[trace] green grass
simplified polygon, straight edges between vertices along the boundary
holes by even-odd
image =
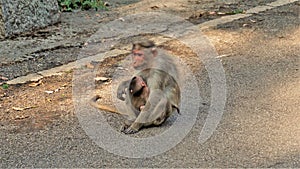
[[[107,10],[107,9],[103,1],[101,0],[58,0],[58,3],[60,7],[60,10],[65,12],[69,12],[75,9],[79,9],[86,10],[91,9],[91,8],[97,11],[97,10],[101,9],[102,10]]]
[[[8,89],[9,87],[9,85],[7,84],[2,84],[2,88],[4,89]]]
[[[229,12],[225,14],[232,15],[244,13],[244,10],[240,9],[235,9],[237,10],[234,10],[230,12]]]

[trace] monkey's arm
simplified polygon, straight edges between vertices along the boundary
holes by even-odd
[[[128,81],[124,81],[118,86],[117,93],[117,98],[123,101],[125,101],[125,97],[122,95],[126,95],[126,91],[129,86],[129,85],[131,81],[132,80],[126,80]]]
[[[151,92],[148,100],[144,108],[140,113],[136,119],[131,125],[130,127],[123,131],[126,134],[132,134],[137,132],[141,127],[146,126],[153,125],[151,124],[157,125],[161,124],[166,118],[167,113],[171,108],[166,96],[165,96],[161,90],[156,90]]]

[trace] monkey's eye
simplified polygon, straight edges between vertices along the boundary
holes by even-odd
[[[143,57],[142,56],[144,55],[140,53],[134,53],[133,56]]]

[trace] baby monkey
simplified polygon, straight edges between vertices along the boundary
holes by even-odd
[[[147,85],[144,79],[140,76],[137,76],[133,77],[130,83],[129,88],[129,95],[132,105],[136,110],[141,111],[145,108],[145,105],[147,101],[149,96],[150,90]]]

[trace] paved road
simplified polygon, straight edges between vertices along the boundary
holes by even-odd
[[[259,14],[230,23],[219,25],[217,29],[209,29],[204,32],[216,47],[220,55],[226,73],[228,94],[227,101],[223,117],[214,134],[209,140],[202,144],[198,144],[198,137],[205,120],[207,106],[202,108],[193,129],[184,140],[171,150],[154,157],[143,159],[134,159],[118,156],[110,153],[96,145],[86,134],[81,127],[76,117],[69,117],[59,122],[48,129],[30,133],[11,134],[0,131],[1,138],[0,153],[1,168],[12,167],[169,167],[296,167],[300,167],[300,120],[299,111],[300,99],[299,71],[300,55],[299,2],[289,5],[283,6]]]

